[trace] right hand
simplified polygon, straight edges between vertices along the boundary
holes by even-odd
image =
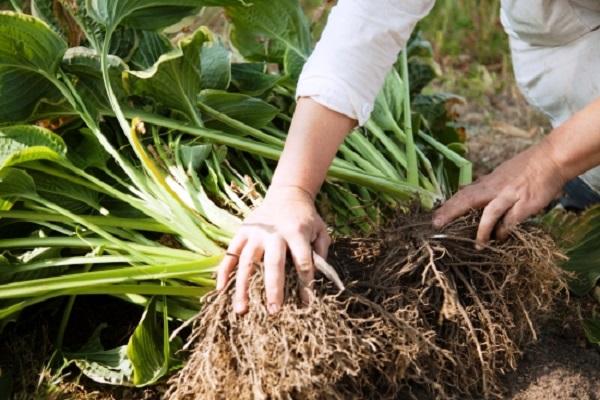
[[[303,287],[300,293],[302,302],[308,303],[311,295],[311,285],[314,278],[314,264],[312,254],[313,250],[322,257],[326,258],[331,240],[324,222],[317,212],[311,194],[298,186],[276,186],[270,188],[262,204],[249,215],[230,243],[225,257],[218,267],[217,290],[225,288],[233,270],[237,266],[235,289],[233,304],[236,313],[246,313],[248,306],[248,289],[251,276],[257,263],[264,260],[264,271],[265,287],[268,311],[272,314],[279,312],[283,302],[284,292],[286,254],[288,248]]]

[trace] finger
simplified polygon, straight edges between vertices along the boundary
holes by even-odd
[[[433,224],[435,228],[441,228],[459,217],[464,215],[473,209],[478,209],[484,207],[490,200],[491,202],[493,194],[486,190],[482,183],[476,183],[462,189],[446,202],[434,213]]]
[[[501,240],[505,240],[509,235],[512,230],[520,223],[537,211],[525,206],[520,200],[511,208],[507,211],[504,217],[499,225],[497,229],[497,237]]]
[[[305,304],[309,304],[311,297],[311,288],[314,277],[314,267],[312,257],[312,248],[307,238],[301,235],[297,235],[289,238],[287,243],[301,284],[300,293],[301,301]]]
[[[315,241],[314,242],[314,248],[316,253],[324,259],[327,259],[328,253],[329,248],[331,244],[331,238],[329,234],[325,225],[323,227],[319,232]]]
[[[228,247],[227,252],[233,255],[225,255],[218,267],[217,278],[217,290],[223,290],[227,284],[231,273],[239,261],[239,257],[233,256],[236,255],[240,255],[247,242],[247,238],[246,235],[238,234],[233,239]]]
[[[257,243],[248,243],[244,248],[240,257],[236,276],[235,291],[233,298],[234,311],[239,314],[246,313],[248,306],[248,290],[250,277],[254,271],[256,262],[259,262],[262,257],[263,251],[262,246]]]
[[[496,225],[506,212],[509,209],[515,204],[515,200],[505,196],[500,196],[489,203],[484,210],[478,228],[476,241],[478,245],[477,248],[481,249],[483,245],[488,243],[492,233]]]
[[[274,314],[279,311],[283,302],[284,292],[285,271],[286,245],[285,241],[279,237],[275,237],[268,240],[265,246],[264,257],[264,273],[265,287],[267,303],[267,307],[270,314]]]

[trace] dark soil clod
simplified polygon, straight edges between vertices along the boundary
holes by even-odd
[[[265,307],[263,280],[259,271],[252,280],[249,312],[243,316],[236,315],[231,306],[232,285],[223,293],[212,293],[205,299],[206,305],[195,321],[188,348],[192,352],[184,369],[174,377],[167,397],[171,400],[243,399],[458,398],[501,398],[503,391],[500,379],[503,373],[515,368],[521,349],[536,338],[536,327],[553,306],[558,293],[566,289],[564,273],[555,264],[561,256],[550,237],[531,224],[515,230],[507,241],[493,244],[481,251],[475,250],[473,241],[478,221],[476,214],[461,218],[438,232],[431,227],[429,214],[399,216],[394,223],[370,239],[339,239],[331,250],[331,258],[347,289],[340,294],[329,281],[315,282],[315,297],[309,306],[298,304],[296,275],[290,272],[286,284],[286,301],[281,313],[270,317]]]

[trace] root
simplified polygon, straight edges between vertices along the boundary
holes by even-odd
[[[223,293],[212,293],[205,300],[205,308],[195,321],[188,345],[190,356],[185,368],[174,377],[167,398],[171,400],[238,399],[459,398],[498,398],[502,397],[501,374],[515,367],[521,348],[536,338],[536,326],[551,309],[558,294],[566,289],[564,272],[554,264],[561,257],[550,237],[534,226],[526,226],[513,233],[509,240],[475,251],[472,239],[475,235],[478,219],[476,214],[461,218],[439,232],[432,230],[428,213],[399,217],[396,222],[374,237],[363,239],[339,239],[333,247],[330,258],[346,289],[341,292],[328,280],[316,281],[314,298],[308,306],[299,304],[297,276],[290,270],[286,279],[286,301],[281,311],[275,316],[268,315],[265,305],[263,281],[260,270],[251,280],[249,313],[237,316],[232,310],[233,281]]]

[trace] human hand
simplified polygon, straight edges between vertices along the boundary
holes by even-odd
[[[553,157],[554,150],[550,140],[545,140],[500,165],[496,170],[462,189],[435,212],[433,222],[435,227],[442,227],[472,209],[484,208],[476,238],[478,249],[489,241],[494,230],[498,239],[505,239],[511,230],[518,224],[545,207],[558,195],[567,181],[558,163]]]
[[[235,313],[243,313],[247,311],[249,281],[257,262],[264,260],[264,274],[267,306],[270,314],[278,312],[283,302],[286,254],[289,250],[300,280],[304,285],[301,291],[301,300],[306,303],[310,300],[310,287],[314,277],[313,246],[316,253],[326,259],[331,240],[324,222],[317,213],[312,196],[308,191],[296,186],[276,186],[270,188],[262,204],[248,216],[228,247],[227,254],[218,268],[217,289],[222,290],[226,285],[233,270],[237,266],[235,289],[233,300]]]

